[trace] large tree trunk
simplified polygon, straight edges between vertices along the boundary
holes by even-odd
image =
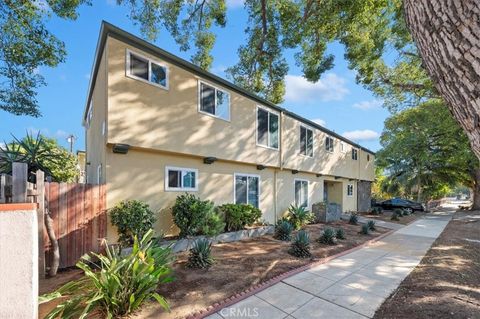
[[[477,168],[475,171],[475,175],[473,184],[472,189],[472,194],[473,198],[472,203],[473,201],[472,209],[475,210],[480,210],[480,168]]]
[[[452,114],[466,132],[476,156],[480,159],[480,90],[479,86],[480,80],[480,2],[476,0],[403,0],[406,22],[422,58],[424,66],[435,84],[437,90],[447,103]]]

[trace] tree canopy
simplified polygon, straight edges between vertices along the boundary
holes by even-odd
[[[386,120],[384,130],[381,136],[381,144],[383,148],[377,153],[377,165],[387,177],[379,179],[381,191],[414,198],[422,200],[440,197],[449,191],[449,188],[460,184],[472,187],[476,183],[475,172],[479,165],[478,160],[470,149],[467,137],[441,100],[431,100],[416,107],[405,110],[394,115]]]

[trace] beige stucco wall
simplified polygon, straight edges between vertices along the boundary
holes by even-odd
[[[28,319],[37,318],[38,308],[38,237],[37,214],[36,210],[6,210],[0,212],[0,271],[2,275],[0,282],[0,318],[11,318]]]
[[[102,127],[104,120],[106,126],[104,131],[108,132],[107,119],[107,109],[108,105],[107,96],[107,65],[106,61],[107,51],[103,52],[95,85],[92,96],[93,116],[92,120],[88,129],[86,129],[86,177],[88,183],[97,184],[97,169],[99,165],[102,165],[102,174],[101,183],[105,182],[105,169],[106,157],[105,153],[106,147],[106,134],[102,136]]]

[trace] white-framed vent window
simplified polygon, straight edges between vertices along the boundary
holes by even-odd
[[[126,56],[126,72],[127,76],[159,87],[164,89],[168,89],[168,67],[164,64],[158,61],[153,60],[142,55],[131,51],[127,49]]]
[[[92,119],[93,119],[93,99],[92,99],[89,104],[89,105],[86,117],[86,128],[88,129],[90,127]]]
[[[311,157],[313,157],[313,130],[310,129],[304,126],[300,126],[300,154]]]
[[[198,169],[176,167],[170,166],[165,166],[165,191],[198,191]]]
[[[278,151],[279,145],[279,115],[257,106],[257,145],[264,146],[270,148],[277,149]]]
[[[328,136],[327,136],[325,140],[325,149],[329,152],[333,153],[334,151],[334,139],[332,137]]]
[[[354,148],[352,148],[352,159],[354,160],[358,160],[358,150]]]
[[[299,207],[303,207],[306,208],[309,206],[308,197],[308,190],[309,182],[306,180],[295,179],[294,183],[295,199],[295,205]]]
[[[346,153],[346,146],[345,142],[341,141],[343,142],[340,142],[340,150],[342,153]]]
[[[236,204],[249,204],[255,207],[259,208],[260,186],[260,176],[256,175],[248,174],[234,174],[234,199]]]
[[[354,188],[353,184],[348,184],[347,187],[347,196],[353,196]]]
[[[199,112],[205,113],[212,116],[228,121],[230,121],[230,94],[226,91],[220,89],[210,84],[204,83],[206,82],[199,81]]]

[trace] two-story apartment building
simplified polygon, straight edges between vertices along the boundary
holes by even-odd
[[[103,22],[99,37],[83,121],[86,132],[86,174],[88,183],[105,183],[107,187],[107,209],[124,199],[137,199],[146,201],[158,214],[157,230],[167,234],[176,232],[171,219],[170,209],[179,193],[191,192],[203,199],[213,200],[216,204],[231,203],[247,203],[260,207],[264,220],[272,224],[282,216],[292,203],[309,207],[316,202],[326,201],[341,205],[343,211],[367,210],[370,204],[370,184],[374,178],[374,153],[339,135],[317,124],[280,107],[112,25]],[[116,233],[110,228],[109,237],[114,238]]]

